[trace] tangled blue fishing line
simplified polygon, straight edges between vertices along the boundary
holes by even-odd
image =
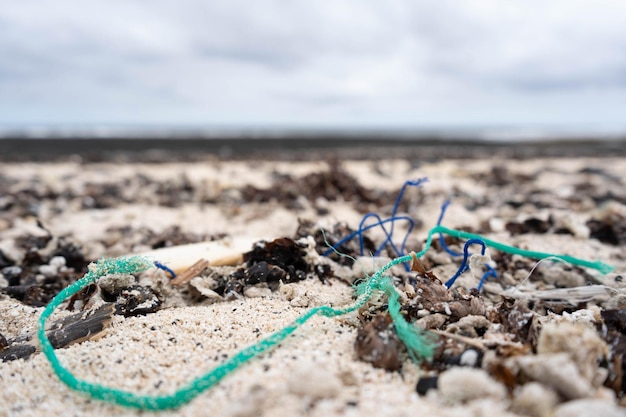
[[[343,244],[358,236],[359,240],[359,249],[361,257],[365,255],[364,240],[364,232],[374,228],[378,227],[383,231],[385,238],[372,255],[379,256],[388,244],[395,253],[395,257],[400,257],[406,255],[406,243],[415,226],[415,221],[409,216],[397,214],[401,202],[407,188],[410,187],[420,187],[429,180],[426,177],[418,179],[405,181],[395,201],[390,218],[383,220],[379,214],[370,212],[365,215],[360,222],[357,230],[343,238],[326,251],[322,256],[328,256]],[[395,221],[406,221],[408,226],[399,249],[393,240]],[[370,225],[365,225],[370,218],[375,218],[377,222]],[[410,271],[410,264],[404,263],[405,270]],[[389,231],[385,226],[388,222],[390,224]]]
[[[359,242],[359,252],[361,256],[365,256],[364,239],[364,233],[370,229],[379,228],[383,231],[385,238],[372,255],[377,256],[389,245],[395,253],[396,258],[406,255],[406,242],[415,226],[415,221],[409,216],[397,214],[403,197],[408,187],[420,187],[429,180],[425,177],[420,179],[406,181],[399,192],[389,218],[383,219],[376,213],[366,213],[360,222],[358,229],[340,240],[322,254],[326,257],[342,245],[358,236]],[[476,244],[481,245],[481,255],[485,255],[486,245],[480,238],[469,239],[465,244],[462,253],[458,253],[449,248],[445,242],[444,233],[439,233],[439,240],[441,248],[454,257],[464,256],[457,272],[444,284],[448,289],[453,285],[457,278],[468,270],[469,246]],[[399,249],[393,239],[394,226],[397,221],[406,221],[408,226]],[[497,278],[497,272],[490,264],[484,264],[487,270],[480,279],[477,289],[481,290],[486,280],[490,277]],[[440,226],[451,200],[446,200],[442,205],[437,225]],[[376,218],[377,222],[366,226],[367,221],[371,218]],[[405,270],[410,271],[409,263],[404,263]],[[384,226],[389,223],[389,230]]]

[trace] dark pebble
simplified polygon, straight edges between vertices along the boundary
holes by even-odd
[[[1,272],[4,277],[8,282],[9,286],[16,286],[20,284],[20,278],[23,271],[21,267],[17,266],[10,266],[2,268]]]
[[[443,359],[443,363],[450,366],[481,367],[482,363],[483,356],[483,352],[477,349],[470,348],[462,352],[458,355],[448,356]]]
[[[610,329],[614,329],[623,334],[626,334],[626,309],[615,309],[613,310],[602,310],[601,315],[606,325]]]
[[[425,395],[429,390],[438,388],[438,376],[430,376],[426,377],[423,377],[419,379],[416,386],[416,390],[419,395]]]
[[[8,267],[9,267],[15,263],[7,257],[6,256],[2,251],[1,249],[0,252],[0,269],[2,269]]]

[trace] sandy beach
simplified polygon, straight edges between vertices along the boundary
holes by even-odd
[[[371,276],[379,267],[397,256],[387,243],[374,258],[372,254],[387,237],[379,226],[364,232],[367,248],[361,255],[357,238],[338,249],[357,260],[325,255],[321,229],[333,245],[349,231],[355,231],[366,213],[377,213],[385,220],[394,215],[394,203],[405,181],[428,178],[420,187],[407,187],[395,214],[413,219],[414,227],[406,238],[405,253],[422,251],[429,230],[437,224],[443,202],[451,201],[441,224],[521,249],[566,255],[612,266],[608,273],[560,262],[537,260],[488,248],[485,257],[470,257],[470,268],[447,290],[443,284],[458,270],[462,257],[452,256],[436,241],[421,259],[429,275],[396,267],[390,272],[401,303],[403,317],[415,327],[427,329],[436,342],[433,357],[416,365],[394,333],[394,325],[371,331],[377,317],[386,317],[387,300],[378,294],[360,310],[335,318],[316,316],[273,349],[245,365],[179,409],[153,413],[166,416],[414,416],[625,416],[626,408],[626,285],[622,275],[626,270],[626,160],[622,157],[586,157],[494,160],[490,158],[342,160],[221,160],[213,156],[191,162],[88,162],[78,159],[53,162],[7,162],[0,164],[0,289],[0,334],[4,339],[0,369],[0,416],[134,416],[152,413],[96,400],[68,388],[56,376],[35,338],[39,314],[54,295],[84,274],[89,263],[104,258],[150,253],[166,248],[211,241],[207,266],[181,285],[171,285],[169,273],[153,268],[132,279],[127,287],[153,298],[155,306],[141,311],[130,305],[127,288],[113,290],[101,281],[70,310],[65,302],[52,317],[53,321],[113,302],[116,311],[98,334],[56,349],[60,362],[81,379],[144,395],[167,395],[318,306],[342,307],[355,302],[353,282]],[[251,252],[254,242],[279,240],[297,254],[302,265],[291,269],[270,257],[261,261],[248,254],[233,265],[215,266],[215,260]],[[374,361],[371,346],[356,342],[365,327],[391,357]],[[392,240],[400,248],[410,222],[396,220]],[[487,263],[498,274],[476,290]],[[451,251],[463,252],[464,239],[446,239]]]

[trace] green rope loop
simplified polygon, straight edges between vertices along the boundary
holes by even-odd
[[[285,327],[257,343],[242,350],[207,373],[193,380],[171,394],[159,395],[142,395],[79,379],[69,370],[61,364],[45,332],[46,322],[61,303],[104,275],[114,273],[137,274],[154,266],[153,262],[144,257],[134,257],[110,259],[103,259],[92,265],[86,275],[60,292],[46,307],[39,318],[38,327],[38,336],[42,351],[50,363],[53,370],[60,380],[72,389],[86,394],[93,398],[123,406],[155,411],[178,408],[217,384],[224,378],[254,358],[266,352],[277,345],[316,315],[331,317],[341,316],[359,309],[365,305],[375,291],[382,291],[387,295],[389,313],[393,320],[396,333],[406,346],[412,359],[417,362],[432,358],[434,347],[433,338],[404,319],[400,311],[399,296],[390,278],[385,276],[386,272],[395,265],[412,261],[412,254],[394,259],[381,268],[359,286],[356,300],[351,304],[342,308],[334,308],[327,306],[320,306],[312,308]],[[596,269],[604,273],[610,272],[613,268],[600,262],[591,262],[564,255],[556,255],[527,251],[498,243],[473,234],[437,226],[430,230],[425,247],[417,256],[422,257],[430,247],[433,233],[443,233],[460,238],[481,238],[487,245],[502,251],[538,259],[554,256],[573,264]]]

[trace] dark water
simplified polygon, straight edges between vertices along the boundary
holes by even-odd
[[[91,137],[87,138],[73,137],[38,138],[6,137],[0,140],[0,161],[54,161],[78,158],[83,161],[116,161],[123,162],[142,161],[146,162],[189,161],[220,159],[312,160],[333,158],[342,159],[360,159],[407,158],[417,160],[430,160],[446,158],[476,158],[481,157],[510,158],[565,157],[593,156],[597,157],[626,156],[626,139],[604,139],[584,138],[560,140],[486,141],[469,138],[457,139],[444,139],[432,137],[408,138],[378,137],[372,136],[352,137],[326,135],[319,137],[312,136],[235,138],[231,137],[135,137]]]

